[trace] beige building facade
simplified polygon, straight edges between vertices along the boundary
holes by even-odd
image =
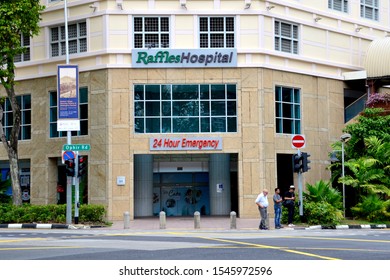
[[[292,146],[292,135],[301,134],[305,136],[305,147],[300,150],[310,153],[310,170],[302,174],[302,185],[330,179],[329,166],[330,144],[338,140],[345,124],[345,108],[365,94],[364,65],[367,49],[373,40],[386,37],[389,31],[389,1],[380,0],[378,6],[357,1],[270,1],[211,0],[77,1],[67,0],[70,64],[79,66],[79,98],[81,129],[72,136],[72,144],[90,144],[90,151],[80,151],[88,160],[87,174],[82,177],[83,187],[81,202],[106,205],[109,220],[120,220],[127,210],[133,218],[156,215],[162,210],[173,216],[189,216],[198,211],[205,215],[226,215],[235,210],[240,217],[258,217],[254,201],[259,193],[266,187],[272,195],[276,186],[286,192],[290,184],[298,185],[298,174],[293,172],[292,157],[298,150]],[[30,204],[63,204],[66,176],[62,156],[63,146],[68,143],[65,134],[57,131],[57,66],[65,64],[64,1],[41,0],[47,8],[42,15],[41,33],[28,41],[29,56],[23,55],[17,63],[17,94],[28,97],[23,111],[31,117],[23,123],[27,132],[18,144],[21,167],[27,176],[25,187]],[[0,168],[7,170],[7,157],[5,150],[0,150]],[[344,77],[349,72],[360,73],[352,82]]]

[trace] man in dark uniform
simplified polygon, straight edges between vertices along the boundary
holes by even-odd
[[[286,201],[284,205],[287,207],[288,211],[288,226],[290,227],[294,227],[295,225],[291,222],[293,222],[295,205],[295,192],[294,194],[295,189],[294,185],[291,185],[288,192],[286,192],[283,199]]]

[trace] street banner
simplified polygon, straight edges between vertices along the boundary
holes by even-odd
[[[79,99],[78,95],[79,91],[78,78],[79,80],[78,65],[58,65],[57,74],[57,106],[58,110],[57,121],[57,131],[76,131],[80,130],[79,111]]]

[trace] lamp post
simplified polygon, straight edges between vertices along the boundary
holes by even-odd
[[[345,203],[345,186],[344,179],[345,175],[344,158],[344,144],[350,140],[351,139],[351,135],[347,133],[342,135],[341,135],[340,139],[342,144],[342,176],[343,180],[342,185],[343,203],[343,214],[345,219],[346,213],[345,215],[346,210]]]

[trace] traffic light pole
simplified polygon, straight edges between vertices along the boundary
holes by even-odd
[[[303,215],[303,196],[302,179],[302,171],[301,169],[298,173],[298,184],[299,202],[299,214],[301,217],[302,219]],[[301,156],[301,152],[299,148],[298,150],[298,154],[299,158]]]
[[[73,181],[71,176],[67,176],[67,180],[66,197],[66,222],[67,224],[71,224],[72,220],[72,181]]]
[[[75,174],[74,178],[75,182],[75,205],[74,220],[75,224],[78,224],[79,216],[79,178],[78,174],[79,170],[79,154],[80,153],[76,152],[75,169]]]

